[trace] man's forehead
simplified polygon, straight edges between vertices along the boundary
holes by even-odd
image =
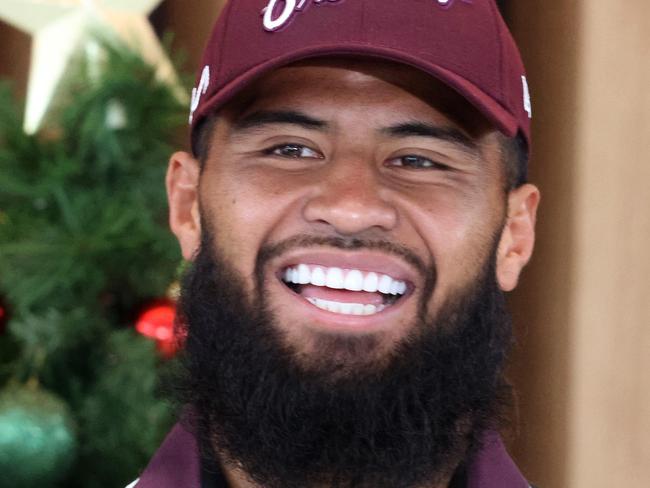
[[[401,63],[371,58],[349,57],[325,57],[302,61],[278,68],[266,74],[245,88],[224,109],[236,119],[260,107],[296,107],[307,101],[316,101],[321,108],[340,105],[340,97],[348,96],[344,103],[375,103],[380,107],[385,104],[386,111],[394,110],[396,106],[403,111],[412,110],[422,112],[422,107],[428,106],[445,115],[471,132],[489,125],[487,121],[474,107],[455,91],[436,79],[418,69]],[[353,100],[349,101],[349,93],[359,94]],[[397,93],[400,99],[394,99]]]

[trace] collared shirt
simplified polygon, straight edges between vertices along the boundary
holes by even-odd
[[[169,434],[140,477],[126,488],[227,488],[225,477],[217,470],[204,470],[201,464],[196,438],[178,423]],[[499,435],[490,431],[485,437],[482,447],[466,470],[466,479],[463,488],[532,488],[519,471],[507,453]]]

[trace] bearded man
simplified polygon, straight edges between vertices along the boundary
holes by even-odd
[[[184,279],[179,307],[186,329],[184,373],[177,386],[187,410],[139,480],[136,488],[203,487],[525,488],[529,486],[506,453],[498,434],[510,393],[503,369],[513,337],[503,294],[513,289],[532,252],[539,191],[526,182],[531,110],[525,73],[517,48],[492,0],[323,0],[319,1],[233,0],[226,5],[210,39],[193,96],[190,118],[193,152],[173,154],[167,176],[171,226],[191,267]]]

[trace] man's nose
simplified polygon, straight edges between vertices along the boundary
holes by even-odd
[[[391,230],[397,225],[398,215],[396,209],[387,198],[387,191],[383,188],[381,174],[376,166],[362,157],[349,157],[330,162],[316,186],[317,190],[303,208],[303,216],[308,222],[326,224],[334,228],[341,235],[351,235],[372,229]]]

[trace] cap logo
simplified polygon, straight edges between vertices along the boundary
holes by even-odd
[[[198,107],[202,96],[207,93],[210,81],[210,68],[207,64],[203,69],[198,86],[192,89],[191,100],[191,107],[189,118],[189,123],[192,124],[193,120],[194,114]]]
[[[523,95],[524,101],[524,110],[528,113],[528,117],[532,119],[532,105],[529,88],[526,76],[522,76]]]
[[[326,2],[331,3],[339,2],[342,0],[269,0],[267,6],[262,9],[263,23],[264,29],[270,32],[274,32],[285,26],[294,17],[295,13],[303,10],[310,1],[318,5]],[[448,8],[452,6],[456,0],[436,0],[439,5]],[[472,3],[474,0],[460,0],[465,3]]]
[[[276,31],[285,26],[293,17],[295,13],[303,10],[310,0],[274,0],[269,0],[268,5],[262,10],[263,18],[263,23],[265,30],[272,32]],[[314,3],[318,5],[327,2],[337,2],[341,0],[311,0]]]
[[[438,4],[445,7],[450,7],[454,4],[456,0],[437,0]],[[473,3],[473,0],[461,0],[462,2],[470,4]]]

